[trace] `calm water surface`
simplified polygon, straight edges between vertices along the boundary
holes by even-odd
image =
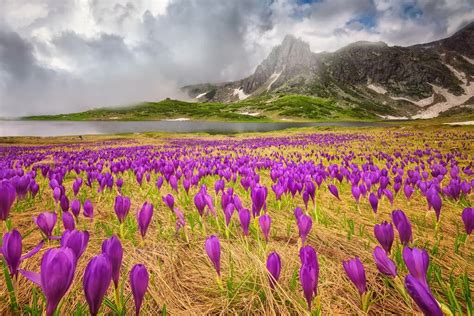
[[[204,132],[214,134],[229,134],[245,132],[264,132],[280,130],[290,128],[320,126],[368,127],[375,126],[385,126],[385,123],[377,122],[309,122],[305,123],[293,122],[279,122],[269,123],[247,122],[218,122],[196,121],[37,121],[9,120],[7,121],[0,121],[0,137],[11,136],[62,136],[83,135],[106,134],[128,133],[145,132],[168,132],[177,133]]]

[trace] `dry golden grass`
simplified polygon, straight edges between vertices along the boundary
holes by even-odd
[[[145,180],[142,187],[138,186],[132,173],[124,173],[124,194],[132,198],[132,208],[127,220],[127,233],[123,240],[124,256],[121,276],[126,296],[129,292],[128,273],[135,263],[144,263],[150,274],[150,284],[142,308],[142,315],[159,315],[165,305],[170,315],[236,314],[295,315],[308,314],[297,275],[300,265],[298,254],[300,245],[293,211],[296,206],[305,207],[299,194],[295,199],[284,197],[280,205],[275,202],[275,197],[270,188],[269,170],[260,170],[261,180],[269,189],[267,202],[272,221],[270,242],[265,243],[258,228],[252,228],[248,239],[243,236],[235,213],[232,220],[229,239],[225,236],[220,200],[216,198],[213,188],[216,177],[207,177],[205,181],[213,197],[219,216],[220,225],[211,217],[204,218],[202,230],[199,223],[192,227],[192,221],[198,218],[192,199],[199,189],[192,186],[188,198],[182,190],[178,198],[166,182],[159,193],[155,186],[156,174],[152,175],[150,183]],[[390,219],[391,210],[402,209],[412,221],[415,245],[430,250],[431,265],[440,268],[444,282],[448,281],[451,270],[457,277],[466,271],[472,281],[474,274],[474,263],[472,238],[455,253],[454,246],[457,235],[463,231],[460,215],[463,207],[457,202],[443,200],[441,225],[436,236],[434,226],[434,212],[428,212],[425,198],[417,191],[408,202],[401,191],[395,198],[393,207],[386,198],[381,200],[378,213],[374,215],[366,199],[362,198],[358,211],[350,192],[350,185],[344,181],[339,187],[341,201],[336,200],[328,191],[325,182],[317,192],[317,208],[319,221],[315,223],[307,241],[318,253],[320,268],[318,291],[323,315],[362,314],[358,292],[345,275],[341,261],[358,255],[365,266],[369,289],[374,290],[376,301],[368,313],[375,315],[390,314],[417,314],[415,305],[404,301],[396,290],[388,286],[374,264],[372,252],[377,243],[373,235],[373,224]],[[444,153],[459,147],[466,155],[465,160],[458,162],[463,166],[472,164],[474,133],[472,129],[444,129],[443,132],[452,133],[450,139],[443,139],[443,145],[438,147],[439,135],[437,130],[391,129],[331,130],[337,133],[363,133],[376,137],[374,142],[353,142],[338,146],[309,145],[304,147],[266,148],[249,151],[250,155],[269,156],[276,150],[288,157],[294,153],[305,153],[311,150],[340,154],[352,151],[363,154],[381,151],[391,153],[397,149],[414,150],[428,144]],[[87,250],[80,259],[72,287],[62,302],[61,315],[72,315],[79,305],[85,303],[82,287],[82,275],[88,261],[100,251],[101,243],[111,232],[118,233],[120,227],[112,206],[117,192],[106,191],[99,195],[96,182],[91,189],[84,185],[80,190],[94,203],[94,220],[92,224],[82,216],[76,227],[90,231],[91,237]],[[42,211],[55,209],[48,183],[39,176],[41,189],[34,201],[19,201],[11,212],[12,223],[24,236],[24,252],[37,244],[41,237],[31,218]],[[211,234],[219,235],[222,247],[222,285],[217,284],[216,274],[204,250],[204,239]],[[155,205],[154,215],[144,243],[136,230],[135,213],[145,200]],[[282,272],[277,287],[271,291],[265,266],[266,256],[272,251],[278,252],[282,260]],[[169,193],[177,197],[176,205],[187,215],[186,239],[183,231],[175,233],[175,218],[160,198]],[[129,137],[114,137],[126,145],[149,144],[160,146],[168,142],[162,135],[140,135],[133,139]],[[31,305],[34,285],[20,275],[15,290],[20,305]],[[58,241],[49,241],[37,255],[23,262],[21,268],[38,272],[40,259],[46,249],[58,246]],[[0,314],[9,314],[8,296],[2,275],[0,279]],[[446,290],[431,278],[431,287],[440,301],[447,303]],[[86,137],[83,148],[101,148],[100,142],[107,137]],[[251,208],[250,197],[237,182],[234,188],[246,207]],[[41,143],[77,143],[75,138],[44,139]],[[70,190],[74,177],[69,175],[64,182],[70,201],[72,197]],[[414,133],[412,137],[393,138],[394,132]],[[349,238],[349,219],[354,222],[354,234]],[[456,294],[465,310],[465,302],[458,287]],[[130,299],[127,305],[128,314],[132,314],[134,302]],[[272,134],[277,136],[302,133],[295,131]],[[108,315],[111,311],[103,304],[101,312]],[[407,272],[399,267],[399,273],[403,278]],[[328,162],[323,157],[322,161],[326,166],[339,160]],[[112,285],[107,296],[113,300]],[[26,146],[31,140],[15,143]],[[472,192],[466,201],[472,205]],[[236,137],[261,137],[255,134]],[[226,138],[221,136],[207,136],[213,139]],[[400,245],[396,234],[395,248]],[[314,209],[310,201],[310,215]],[[436,243],[437,251],[433,252]]]

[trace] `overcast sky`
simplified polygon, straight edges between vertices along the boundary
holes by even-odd
[[[391,45],[407,45],[435,40],[448,36],[467,23],[474,20],[474,1],[468,0],[212,0],[0,0],[0,116],[15,116],[48,113],[64,113],[104,106],[123,105],[141,101],[159,100],[166,97],[183,98],[178,88],[184,84],[236,80],[251,74],[257,65],[286,34],[292,34],[309,42],[313,51],[333,51],[356,40],[384,41]]]

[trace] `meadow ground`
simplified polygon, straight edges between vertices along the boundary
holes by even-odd
[[[358,256],[365,267],[368,290],[372,291],[372,302],[368,314],[419,314],[415,303],[398,286],[408,273],[402,255],[402,246],[395,227],[395,239],[390,255],[398,268],[398,277],[394,279],[381,274],[374,263],[373,250],[379,244],[374,235],[374,225],[391,219],[392,210],[402,209],[412,223],[413,240],[408,246],[426,249],[430,258],[427,281],[436,299],[456,314],[473,315],[472,294],[474,275],[474,237],[467,238],[460,213],[474,202],[473,188],[454,196],[442,190],[451,190],[452,179],[473,185],[474,128],[470,127],[417,128],[408,126],[385,128],[337,128],[291,130],[272,133],[225,136],[152,134],[50,138],[21,138],[0,140],[0,165],[3,170],[0,178],[7,178],[5,169],[37,170],[34,179],[40,189],[34,198],[30,192],[13,204],[7,224],[2,230],[17,228],[23,237],[23,253],[32,248],[44,237],[32,219],[43,211],[55,211],[59,218],[52,235],[60,236],[63,232],[60,204],[55,202],[49,182],[59,174],[68,200],[91,201],[94,209],[93,219],[85,218],[82,212],[76,220],[76,229],[90,231],[88,247],[78,261],[74,281],[58,307],[60,315],[87,314],[82,282],[85,267],[91,258],[100,253],[103,240],[115,234],[119,235],[124,251],[120,278],[122,313],[134,314],[128,274],[133,264],[144,263],[151,277],[141,310],[143,315],[260,314],[309,315],[299,278],[301,241],[294,212],[297,206],[312,218],[313,224],[305,243],[316,250],[319,263],[319,280],[312,308],[314,314],[319,308],[322,315],[343,314],[363,314],[359,293],[344,272],[342,261]],[[251,219],[248,237],[243,234],[237,209],[226,228],[221,192],[216,193],[214,186],[218,179],[224,179],[226,192],[231,187],[246,209],[253,210],[252,187],[267,187],[266,212],[271,218],[270,237],[265,241],[257,220]],[[41,289],[20,274],[15,283],[15,294],[21,314],[39,314],[44,305]],[[205,239],[212,234],[218,236],[221,244],[221,276],[219,280],[204,248]],[[141,238],[135,215],[145,201],[154,204],[154,213],[145,238]],[[266,263],[267,256],[274,251],[281,257],[281,274],[274,288],[270,287]],[[208,207],[201,218],[193,199],[205,184],[218,216],[213,216]],[[47,249],[59,246],[59,240],[47,240],[39,253],[21,263],[21,269],[39,272],[41,258]],[[428,210],[427,189],[431,185],[439,187],[442,203],[439,224],[433,210]],[[120,194],[131,198],[131,209],[122,226],[114,211],[114,199]],[[0,281],[0,311],[2,315],[12,313],[3,271]],[[177,217],[161,198],[169,194],[174,197],[175,207],[184,213],[185,225],[176,231]],[[114,314],[115,304],[112,284],[100,311],[104,314]],[[310,197],[307,208],[302,197],[308,181],[316,186],[314,203]],[[358,204],[352,193],[353,183],[366,185],[367,191]],[[378,196],[378,206],[375,214],[368,198],[370,191]],[[79,176],[84,182],[75,197],[71,186]],[[272,186],[279,183],[283,186],[281,199],[277,200]],[[112,175],[112,186],[105,185],[100,183],[106,172]],[[177,192],[166,179],[174,175],[178,181]],[[415,190],[408,200],[404,191],[406,183]],[[328,184],[336,185],[340,199],[331,194]],[[393,194],[393,204],[385,190],[378,191],[382,185]],[[160,189],[155,185],[160,176],[165,179]],[[121,191],[116,184],[118,178],[124,179]],[[184,189],[186,179],[190,184],[189,193]],[[402,186],[397,192],[395,184],[400,181]]]

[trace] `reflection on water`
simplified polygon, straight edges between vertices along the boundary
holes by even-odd
[[[9,136],[69,136],[76,135],[109,134],[144,132],[170,132],[177,133],[204,132],[214,134],[228,134],[244,132],[264,132],[299,127],[324,126],[365,127],[372,126],[383,126],[386,124],[379,122],[308,122],[304,123],[292,122],[259,123],[251,122],[218,122],[196,121],[73,121],[19,121],[0,121],[0,137]]]

